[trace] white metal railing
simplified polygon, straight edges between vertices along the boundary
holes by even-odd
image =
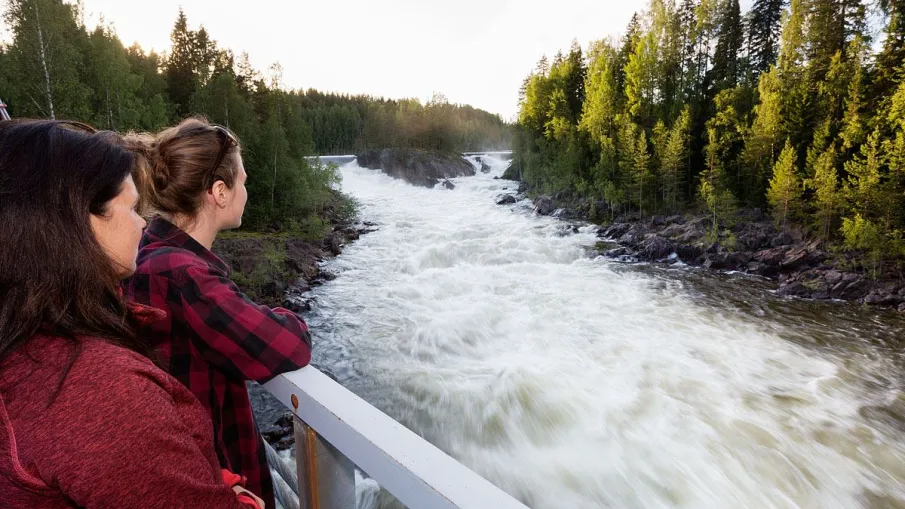
[[[296,458],[302,506],[311,509],[353,509],[355,502],[354,470],[356,466],[374,479],[410,509],[528,509],[524,505],[313,367],[281,375],[263,386],[295,413]]]

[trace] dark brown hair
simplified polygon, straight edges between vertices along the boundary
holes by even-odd
[[[91,132],[65,122],[30,120],[0,121],[0,276],[0,360],[40,332],[71,339],[77,346],[79,337],[98,337],[146,355],[149,351],[136,334],[136,323],[120,295],[117,270],[98,242],[91,227],[90,215],[105,215],[109,202],[119,194],[134,165],[135,156],[122,146],[120,136],[109,132]]]
[[[209,123],[205,118],[193,117],[185,120],[176,126],[166,129],[155,136],[136,134],[130,134],[125,137],[131,149],[138,154],[140,161],[137,167],[136,182],[141,192],[144,204],[152,212],[195,217],[202,205],[203,196],[217,180],[222,180],[230,189],[235,185],[238,175],[238,158],[242,147],[231,141],[235,138],[223,128]],[[218,156],[222,155],[224,147],[228,149],[216,167]]]

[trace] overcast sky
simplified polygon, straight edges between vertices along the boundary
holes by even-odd
[[[510,119],[516,114],[519,84],[544,53],[551,57],[559,49],[567,50],[574,37],[585,47],[593,40],[621,34],[634,11],[643,9],[647,0],[381,0],[295,0],[158,0],[141,2],[132,0],[84,0],[87,24],[93,27],[101,15],[114,26],[125,45],[137,42],[146,48],[164,52],[170,46],[169,35],[181,5],[193,29],[203,24],[220,46],[248,52],[254,67],[265,71],[273,61],[283,64],[283,85],[289,88],[315,88],[325,91],[369,94],[393,98],[412,97],[427,101],[434,91],[445,93],[451,102],[471,104]],[[752,1],[742,0],[743,9]]]

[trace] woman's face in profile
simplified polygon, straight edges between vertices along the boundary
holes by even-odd
[[[139,194],[131,176],[128,176],[124,181],[119,194],[107,203],[105,212],[101,215],[90,215],[92,229],[99,243],[113,264],[118,274],[122,278],[129,277],[136,269],[136,260],[143,229],[148,224],[138,213]]]

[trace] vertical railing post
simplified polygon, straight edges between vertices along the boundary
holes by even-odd
[[[10,116],[8,113],[7,109],[7,105],[0,99],[0,120],[10,120]]]
[[[294,432],[299,490],[300,505],[308,509],[355,509],[356,501],[354,464],[334,447],[321,438],[316,431],[294,415]]]

